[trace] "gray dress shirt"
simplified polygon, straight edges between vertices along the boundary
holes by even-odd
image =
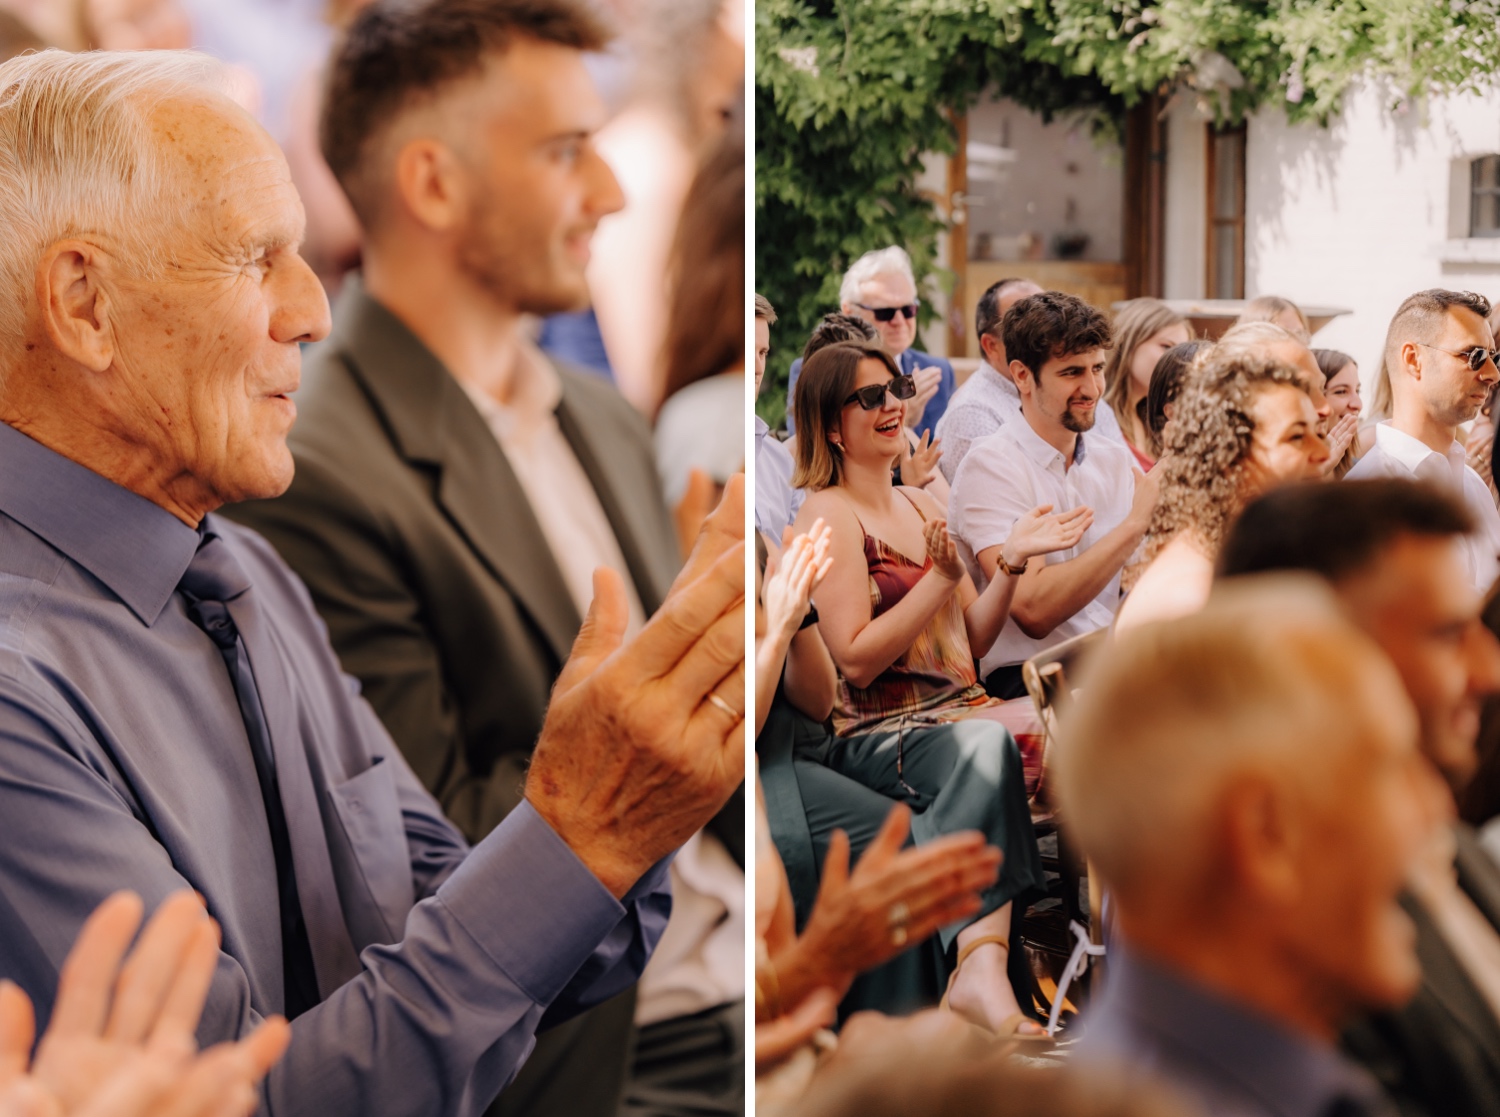
[[[230,604],[263,701],[321,1002],[295,1019],[290,1049],[267,1078],[264,1113],[283,1115],[479,1114],[523,1062],[539,1029],[623,990],[639,976],[670,912],[665,863],[653,868],[621,904],[525,803],[471,851],[415,777],[337,660],[303,586],[258,535],[211,514],[204,523],[229,545],[253,587]],[[283,992],[276,868],[249,743],[227,670],[213,642],[190,620],[177,584],[197,548],[200,534],[158,507],[0,423],[0,885],[0,975],[15,980],[49,1016],[60,966],[84,919],[108,894],[128,887],[152,909],[172,890],[196,888],[223,929],[222,954],[198,1033],[204,1044],[240,1037],[264,1015],[281,1011]]]
[[[1329,1045],[1320,1045],[1251,1008],[1229,1001],[1115,945],[1111,945],[1104,992],[1086,1012],[1077,1057],[1084,1064],[1104,1064],[1151,1075],[1180,1090],[1210,1117],[1394,1117],[1395,1110],[1372,1077]]]

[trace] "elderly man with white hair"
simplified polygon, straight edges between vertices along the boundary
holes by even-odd
[[[1202,613],[1125,632],[1087,673],[1055,758],[1056,791],[1072,832],[1112,899],[1116,932],[1105,993],[1085,1015],[1080,1061],[1122,1063],[1171,1081],[1216,1117],[1283,1117],[1293,1114],[1371,1117],[1395,1112],[1373,1077],[1336,1051],[1344,1020],[1364,1009],[1400,1005],[1416,990],[1420,976],[1413,924],[1397,898],[1441,815],[1437,779],[1418,751],[1417,719],[1394,670],[1374,643],[1345,619],[1327,588],[1297,575],[1268,575],[1220,590]]]
[[[848,268],[840,287],[840,312],[872,323],[884,348],[895,358],[902,373],[914,377],[918,393],[907,403],[906,424],[919,434],[935,430],[956,388],[955,376],[950,361],[911,348],[916,337],[916,317],[919,307],[916,282],[909,254],[898,245],[865,253]],[[800,358],[792,363],[789,374],[787,419],[788,431],[795,434],[791,402],[802,363]]]
[[[224,502],[277,495],[289,484],[300,345],[327,334],[328,305],[298,250],[304,219],[284,158],[266,133],[226,97],[219,64],[189,53],[44,53],[0,65],[0,486],[0,969],[49,1014],[64,953],[92,908],[124,887],[155,908],[170,893],[193,888],[222,929],[222,946],[197,1036],[205,1043],[237,1038],[275,1014],[294,1018],[290,1047],[263,1087],[269,1114],[479,1114],[513,1075],[541,1029],[625,988],[638,977],[667,920],[666,861],[716,812],[743,778],[743,492],[733,485],[658,615],[622,647],[628,609],[618,574],[596,572],[593,605],[556,688],[527,779],[524,803],[472,851],[419,782],[340,666],[304,588],[260,537],[215,515]]]

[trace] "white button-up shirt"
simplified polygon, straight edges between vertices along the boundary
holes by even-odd
[[[1019,390],[1009,378],[985,362],[976,369],[955,392],[935,431],[935,437],[943,442],[939,467],[951,486],[963,459],[973,444],[993,434],[1008,421],[1021,418]],[[1101,398],[1096,408],[1095,433],[1122,445],[1126,443],[1117,419],[1109,405]]]
[[[1464,538],[1464,550],[1469,573],[1478,593],[1487,593],[1500,569],[1500,515],[1488,486],[1467,463],[1463,447],[1455,440],[1445,454],[1438,453],[1416,438],[1395,428],[1389,420],[1377,424],[1375,445],[1348,473],[1347,480],[1390,478],[1424,480],[1446,488],[1461,498],[1479,525],[1475,533]]]
[[[1134,458],[1127,447],[1106,438],[1079,434],[1073,465],[1068,467],[1062,454],[1038,435],[1020,414],[994,434],[975,443],[964,458],[951,488],[948,524],[958,550],[981,593],[988,582],[975,557],[978,552],[1005,542],[1019,518],[1034,507],[1051,503],[1057,513],[1088,505],[1094,512],[1093,524],[1073,548],[1046,555],[1046,562],[1059,563],[1074,558],[1094,545],[1127,518],[1134,498]],[[1009,619],[988,654],[980,661],[983,676],[1002,666],[1017,664],[1069,638],[1111,625],[1120,603],[1120,577],[1118,571],[1094,599],[1040,640],[1028,637]]]
[[[763,419],[754,416],[755,447],[754,503],[756,529],[770,536],[773,542],[780,547],[784,529],[793,522],[805,497],[804,491],[791,486],[794,464],[788,447],[772,433]]]

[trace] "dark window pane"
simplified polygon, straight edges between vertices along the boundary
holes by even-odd
[[[1500,236],[1500,156],[1486,156],[1473,160],[1471,167],[1471,211],[1470,236]]]
[[[1231,225],[1216,225],[1213,230],[1214,258],[1213,290],[1208,297],[1228,299],[1242,297],[1238,288],[1238,227]]]
[[[1240,184],[1243,179],[1243,164],[1244,132],[1238,130],[1214,135],[1214,218],[1219,219],[1236,219],[1240,217]]]

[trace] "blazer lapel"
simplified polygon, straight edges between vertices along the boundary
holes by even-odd
[[[363,292],[357,278],[349,279],[339,304],[332,343],[381,413],[396,450],[409,462],[435,470],[434,499],[467,543],[528,614],[561,663],[567,658],[582,619],[517,477],[486,422],[451,374],[403,323]]]

